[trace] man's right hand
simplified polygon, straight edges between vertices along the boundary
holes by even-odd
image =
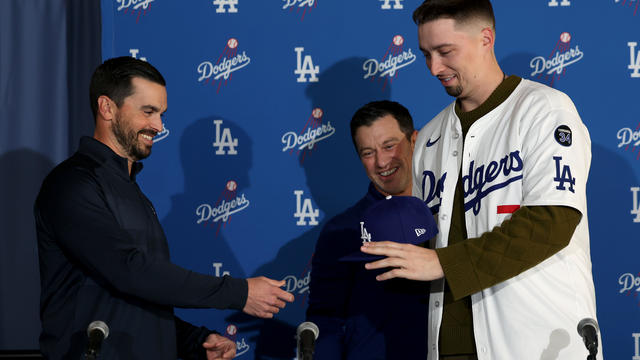
[[[278,313],[280,309],[285,308],[285,301],[290,302],[294,302],[294,295],[281,289],[285,284],[284,280],[278,281],[261,276],[254,278],[248,278],[248,295],[246,303],[242,311],[253,316],[264,318],[273,318],[274,314]]]

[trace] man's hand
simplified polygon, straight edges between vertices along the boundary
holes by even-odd
[[[404,244],[387,241],[381,242],[365,242],[360,251],[370,254],[387,256],[388,257],[374,262],[365,264],[365,268],[370,270],[391,267],[393,269],[377,276],[376,279],[380,281],[395,278],[403,278],[415,280],[429,281],[442,278],[444,274],[436,252],[433,250],[410,244]]]
[[[236,343],[233,341],[223,336],[216,334],[210,334],[206,339],[202,346],[206,349],[207,360],[218,360],[231,359],[235,357],[236,353]]]
[[[294,296],[279,288],[285,285],[285,280],[277,281],[261,276],[262,277],[251,278],[247,279],[248,285],[248,297],[243,311],[250,315],[263,318],[271,318],[281,309],[285,307],[285,301],[290,302],[294,302]]]

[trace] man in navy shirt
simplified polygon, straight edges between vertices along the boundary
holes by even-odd
[[[160,73],[148,63],[129,57],[109,59],[97,68],[91,80],[90,97],[95,120],[95,136],[82,138],[77,152],[54,169],[44,181],[34,207],[37,231],[41,279],[41,310],[42,332],[40,338],[41,351],[47,359],[80,359],[87,346],[86,326],[94,320],[103,320],[110,328],[109,336],[102,346],[101,357],[108,359],[230,359],[235,356],[236,347],[234,342],[208,329],[191,325],[174,316],[173,307],[237,309],[254,316],[270,318],[293,299],[293,295],[279,288],[284,282],[261,277],[240,280],[229,276],[217,277],[192,272],[171,263],[166,239],[153,206],[136,184],[136,176],[142,168],[140,161],[150,155],[154,136],[162,130],[161,114],[168,108],[165,81]]]
[[[340,259],[359,252],[362,241],[360,222],[366,210],[389,195],[398,196],[412,196],[412,155],[417,133],[408,109],[396,102],[388,101],[376,101],[365,105],[355,113],[350,124],[352,139],[370,182],[367,194],[353,206],[328,221],[318,239],[312,262],[307,320],[315,323],[320,328],[315,350],[315,359],[367,359],[426,359],[427,313],[428,288],[426,283],[405,280],[389,283],[380,283],[375,280],[375,273],[365,270],[363,262],[344,261]]]

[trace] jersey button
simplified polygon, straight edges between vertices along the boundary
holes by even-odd
[[[458,151],[456,150],[454,150],[452,154],[453,154],[454,157],[458,155]]]
[[[456,131],[453,135],[454,140],[455,139],[458,139],[459,137],[459,135]]]
[[[439,307],[440,304],[439,301],[435,301],[435,307]]]

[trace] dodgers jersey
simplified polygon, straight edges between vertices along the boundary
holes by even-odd
[[[460,121],[455,113],[455,101],[420,130],[415,147],[413,161],[413,195],[422,198],[436,216],[440,232],[432,241],[432,248],[447,247],[455,187],[462,170],[466,230],[469,238],[478,237],[509,218],[512,212],[520,206],[569,206],[581,212],[582,217],[567,247],[536,266],[510,279],[471,295],[474,331],[478,360],[513,359],[585,359],[588,353],[576,329],[579,321],[585,317],[596,318],[595,292],[592,279],[586,201],[586,185],[591,159],[589,134],[570,98],[562,92],[532,81],[523,79],[504,102],[474,122],[463,140]],[[444,280],[432,281],[429,305],[429,359],[439,359],[437,346],[442,313]],[[603,359],[601,349],[597,359]]]

